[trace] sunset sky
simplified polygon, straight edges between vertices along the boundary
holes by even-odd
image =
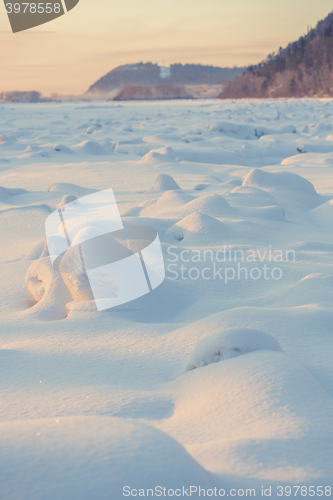
[[[271,52],[304,34],[309,26],[313,27],[332,10],[332,0],[209,0],[122,0],[117,2],[109,0],[80,0],[79,4],[69,13],[45,25],[20,33],[12,34],[4,5],[0,3],[1,77],[0,90],[39,90],[46,94],[54,93],[84,93],[92,83],[112,69],[122,64],[149,61],[167,65],[175,62],[210,64],[217,66],[241,66],[259,62]]]

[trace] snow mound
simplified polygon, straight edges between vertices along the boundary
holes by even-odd
[[[143,156],[142,159],[143,162],[168,162],[166,161],[174,162],[175,160],[175,154],[173,149],[169,146],[165,146],[165,147],[158,149],[153,149]]]
[[[179,214],[184,217],[193,213],[198,212],[215,217],[225,217],[234,211],[233,210],[227,201],[222,195],[216,194],[204,196],[195,199],[191,201],[184,206],[180,209]]]
[[[294,244],[294,248],[297,250],[307,252],[333,252],[333,244],[331,243],[327,243],[312,241],[301,241]]]
[[[74,301],[88,301],[94,299],[88,277],[82,262],[81,248],[77,241],[83,241],[101,235],[97,228],[88,226],[80,230],[76,235],[72,244],[63,256],[59,264],[59,270],[63,279],[66,284],[71,296]]]
[[[143,139],[144,142],[151,143],[168,145],[171,142],[178,142],[180,141],[180,137],[176,134],[172,133],[159,133],[161,134],[156,134],[148,136],[144,136]]]
[[[45,151],[41,150],[41,151],[34,152],[22,154],[18,158],[26,159],[41,158],[47,158],[51,155]]]
[[[174,215],[176,217],[178,213],[178,209],[183,206],[192,201],[195,198],[192,196],[187,194],[180,190],[169,190],[171,191],[166,191],[161,195],[159,199],[149,200],[143,203],[143,210],[141,211],[141,215],[147,217],[163,217],[164,215],[169,218]]]
[[[76,146],[76,149],[86,154],[93,155],[105,155],[108,153],[107,152],[101,144],[95,141],[87,140],[86,140]]]
[[[292,125],[287,125],[283,127],[276,129],[272,129],[265,127],[255,127],[252,125],[248,125],[236,123],[228,122],[216,122],[205,127],[207,131],[214,135],[224,135],[234,137],[238,139],[252,140],[256,140],[265,135],[281,134],[296,133],[296,128]]]
[[[59,500],[90,500],[94,498],[100,500],[119,499],[123,497],[123,487],[128,486],[136,489],[138,497],[140,488],[145,490],[159,486],[175,489],[197,484],[209,489],[212,484],[210,475],[189,455],[179,443],[164,433],[151,427],[121,418],[112,417],[68,417],[64,418],[40,419],[0,423],[0,479],[2,498],[9,500]]]
[[[165,431],[172,428],[173,436],[187,447],[193,457],[201,462],[202,466],[214,472],[246,477],[248,482],[249,477],[274,481],[314,484],[326,480],[331,484],[333,460],[331,449],[333,441],[332,424],[333,400],[311,374],[296,360],[281,352],[261,349],[229,360],[186,372],[173,382],[174,389],[178,392],[173,416],[161,427]],[[265,464],[265,474],[263,477],[263,464]]]
[[[237,206],[258,207],[263,207],[274,206],[279,205],[277,201],[271,194],[264,190],[259,188],[246,186],[238,186],[231,191],[233,192],[225,194],[225,196],[229,202]]]
[[[299,166],[296,164],[301,164],[300,167],[324,167],[332,165],[333,156],[332,152],[324,152],[326,148],[322,146],[319,150],[311,152],[307,152],[295,155],[289,156],[283,159],[281,163],[282,166],[294,165]]]
[[[278,341],[270,335],[257,330],[245,328],[231,328],[202,339],[197,343],[186,365],[186,371],[190,370],[235,357],[255,351],[262,350],[278,351],[282,353],[282,349]]]
[[[84,131],[82,132],[85,134],[91,135],[92,134],[98,131],[99,131],[100,127],[99,128],[93,127],[95,126],[91,126],[89,127]]]
[[[330,306],[333,300],[333,276],[322,273],[313,273],[306,276],[290,288],[290,295],[289,304],[291,304],[297,297],[298,303],[305,304],[321,303]],[[288,304],[288,298],[286,292],[285,295],[286,301]]]
[[[155,200],[145,205],[145,207],[142,211],[140,215],[150,217],[161,217],[166,216],[169,218],[184,218],[196,212],[214,217],[227,217],[234,212],[233,210],[223,196],[217,194],[204,196],[196,198],[181,191],[166,191],[157,201]]]
[[[326,227],[328,226],[332,227],[333,221],[333,199],[332,199],[314,209],[309,212],[314,220],[318,222],[318,224],[322,225]]]
[[[152,192],[170,191],[177,190],[181,190],[180,186],[177,183],[173,178],[173,177],[167,174],[159,174],[156,178],[154,182],[154,185],[151,191]]]
[[[73,201],[77,200],[77,196],[73,195],[64,195],[60,203],[57,207],[59,209],[68,203],[72,202]]]
[[[111,146],[112,150],[117,153],[124,154],[133,154],[138,155],[142,158],[143,155],[147,153],[152,149],[152,145],[145,144],[141,138],[132,139],[128,138],[123,140],[115,141]]]
[[[243,182],[243,186],[249,186],[259,188],[272,194],[275,198],[284,200],[294,204],[296,203],[304,206],[305,208],[310,209],[321,203],[321,197],[316,191],[312,183],[299,175],[291,172],[267,172],[261,169],[255,168],[249,172]]]
[[[275,201],[274,197],[266,191],[260,188],[259,188],[251,186],[240,185],[242,186],[238,186],[232,190],[232,193],[246,194],[255,196],[255,197],[269,201]]]
[[[203,245],[220,241],[223,236],[225,236],[228,231],[227,226],[213,217],[198,212],[194,212],[181,220],[170,228],[167,233],[172,235],[179,241],[183,241],[188,244],[194,244]]]
[[[317,195],[316,191],[312,183],[299,175],[291,172],[267,172],[261,169],[255,168],[250,171],[243,182],[243,186],[249,186],[259,188],[268,191],[276,189],[280,189],[308,195]]]
[[[253,126],[245,125],[236,123],[228,122],[216,122],[209,124],[204,129],[214,135],[225,135],[230,136],[241,139],[256,139]]]
[[[60,153],[70,154],[74,154],[74,151],[68,147],[64,145],[60,144],[56,144],[53,149],[57,152]]]
[[[226,181],[221,184],[221,186],[225,187],[236,186],[241,186],[243,181],[239,179],[232,179],[227,181]]]
[[[78,185],[70,183],[54,183],[56,184],[52,184],[48,189],[48,192],[57,192],[65,194],[72,195],[79,197],[80,197],[97,192],[97,190],[88,188],[82,187]]]
[[[278,129],[273,129],[265,127],[256,127],[255,130],[255,134],[258,138],[262,137],[266,135],[274,135],[293,134],[297,133],[297,130],[295,126],[291,124],[289,124],[282,127],[276,128]]]
[[[24,313],[34,316],[39,319],[50,321],[64,319],[66,316],[66,304],[73,300],[64,282],[60,273],[53,268],[49,258],[45,257],[34,261],[28,269],[25,281],[27,290],[34,298],[38,303]]]
[[[286,213],[284,209],[280,206],[268,206],[266,207],[247,207],[243,214],[247,216],[245,217],[250,217],[274,221],[281,222],[286,222]]]
[[[325,282],[327,283],[326,284],[333,288],[333,277],[329,275],[326,275],[322,273],[315,273],[308,275],[298,282],[299,284],[303,283],[302,284],[306,283],[307,285],[312,286],[316,280],[318,282],[323,286],[325,286]]]

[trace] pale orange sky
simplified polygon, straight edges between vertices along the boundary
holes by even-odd
[[[121,64],[152,61],[160,64],[185,63],[198,63],[219,66],[240,66],[259,62],[271,52],[304,34],[309,26],[314,27],[319,19],[323,19],[333,8],[330,0],[217,0],[124,0],[112,2],[108,0],[80,0],[79,4],[67,14],[45,25],[20,33],[12,34],[4,5],[0,3],[0,33],[1,49],[0,54],[1,76],[0,90],[38,90],[48,95],[53,92],[78,94],[85,92],[92,83],[112,69]]]

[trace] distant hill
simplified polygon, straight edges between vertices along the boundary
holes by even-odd
[[[284,49],[280,48],[278,53],[270,54],[266,60],[255,66],[251,66],[227,86],[219,96],[221,98],[232,98],[255,97],[261,98],[270,97],[292,97],[315,96],[320,97],[333,96],[333,11],[313,29],[296,41],[290,44]]]
[[[232,80],[246,69],[244,68],[223,68],[190,64],[174,64],[169,67],[165,67],[150,63],[139,63],[120,66],[108,73],[92,85],[87,92],[87,94],[95,94],[106,95],[111,93],[117,89],[121,90],[124,86],[133,85],[138,85],[144,87],[154,87],[165,84],[186,86],[189,85],[222,85],[223,82]]]

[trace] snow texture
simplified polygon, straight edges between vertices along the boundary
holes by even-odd
[[[333,99],[269,100],[199,100],[194,101],[61,103],[2,103],[0,119],[0,333],[1,395],[0,418],[0,498],[6,500],[123,499],[123,486],[153,488],[157,484],[170,488],[193,483],[204,488],[256,488],[257,497],[261,496],[261,487],[284,485],[333,486],[333,335],[333,140]],[[167,277],[159,287],[132,301],[101,312],[95,307],[86,273],[82,272],[75,242],[59,267],[52,267],[45,243],[45,220],[78,205],[83,196],[112,188],[123,226],[147,226],[157,230],[162,247]]]

